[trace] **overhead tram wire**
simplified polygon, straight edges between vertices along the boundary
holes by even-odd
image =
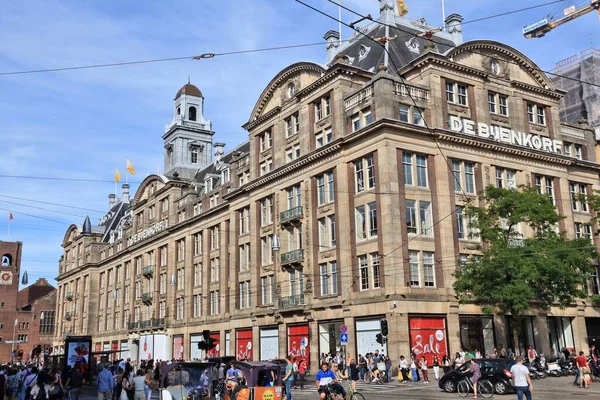
[[[418,36],[414,33],[404,29],[396,25],[390,25],[368,16],[366,16],[348,7],[339,4],[334,0],[326,0],[329,2],[337,6],[364,19],[380,25],[389,27],[390,29],[407,34],[413,37]],[[591,86],[600,88],[600,84],[588,82],[575,78],[543,70],[540,68],[532,66],[532,69],[539,72],[584,84]],[[462,45],[456,45],[452,46],[435,40],[436,39],[434,33],[429,39],[432,43],[448,47],[449,49],[454,49]],[[522,65],[510,60],[502,60],[508,63],[522,67]],[[486,56],[486,54],[480,53],[473,49],[469,49],[469,52],[480,55]],[[337,21],[337,18],[331,16],[320,11],[320,10],[314,9],[321,13]]]
[[[553,1],[528,7],[510,11],[492,15],[462,22],[461,24],[464,25],[472,23],[479,22],[491,19],[509,15],[538,8],[558,3],[562,3],[566,0],[556,0]]]
[[[26,198],[19,197],[0,194],[1,199],[2,198],[7,198],[11,199],[37,203],[42,204],[50,205],[67,208],[75,209],[79,210],[95,212],[103,214],[106,214],[106,211],[97,210],[93,209],[85,208],[69,205],[49,202],[39,200],[35,200]]]

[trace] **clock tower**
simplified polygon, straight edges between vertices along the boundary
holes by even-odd
[[[22,246],[22,242],[10,242],[0,241],[0,326],[4,327],[0,333],[2,340],[0,343],[0,362],[3,363],[10,361],[11,357],[12,343],[6,343],[12,340],[14,325],[18,317],[18,299],[20,268]]]

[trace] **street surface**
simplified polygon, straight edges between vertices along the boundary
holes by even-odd
[[[360,382],[357,387],[359,392],[363,394],[367,400],[392,399],[404,398],[421,400],[438,399],[461,399],[457,393],[447,393],[440,390],[435,381],[428,384],[419,383],[402,385],[397,382],[393,382],[381,385],[371,385]],[[534,381],[533,400],[559,400],[571,398],[600,398],[600,383],[591,384],[589,389],[581,389],[572,384],[574,377],[549,378]],[[305,390],[293,390],[293,400],[314,400],[318,398],[313,379],[306,379],[312,386],[307,385]],[[96,400],[97,396],[93,388],[87,388],[82,393],[81,400]],[[492,398],[511,400],[516,399],[516,393],[503,396],[496,395]],[[152,400],[159,400],[158,394],[155,390]]]

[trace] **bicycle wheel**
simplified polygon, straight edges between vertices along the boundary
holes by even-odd
[[[355,392],[353,392],[348,398],[348,400],[366,400],[364,396],[362,394]]]
[[[457,387],[457,391],[460,396],[464,398],[468,396],[470,392],[471,386],[466,380],[467,379],[462,379],[464,380],[459,381]]]
[[[364,377],[364,381],[367,383],[370,383],[373,379],[373,374],[371,372],[367,372]]]
[[[479,395],[484,398],[490,398],[493,396],[494,392],[494,388],[491,382],[487,380],[480,380],[482,381],[478,381],[478,386],[477,384],[478,391],[478,395]]]

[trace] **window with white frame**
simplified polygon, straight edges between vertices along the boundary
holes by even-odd
[[[302,226],[294,226],[286,229],[288,242],[288,251],[292,251],[302,249]]]
[[[176,242],[177,254],[177,260],[178,262],[186,260],[185,259],[185,239],[181,239]]]
[[[293,208],[302,206],[302,193],[300,183],[290,187],[286,189],[287,203],[287,209],[290,210]]]
[[[571,157],[572,155],[572,150],[573,144],[568,142],[563,142],[563,154],[568,157]]]
[[[334,201],[335,195],[334,175],[333,171],[329,171],[321,175],[317,176],[317,191],[318,205],[320,206]]]
[[[360,193],[367,189],[367,190],[375,188],[376,182],[375,171],[374,156],[371,154],[354,162],[355,180],[355,187],[356,193]]]
[[[470,162],[453,159],[452,162],[452,167],[454,179],[454,188],[455,192],[461,192],[464,190],[466,193],[473,194],[475,193],[474,164]]]
[[[354,132],[360,130],[361,126],[360,117],[359,113],[357,113],[351,116],[351,120],[352,132]]]
[[[220,273],[220,263],[219,258],[212,258],[210,261],[210,282],[212,283],[217,282],[219,281]]]
[[[495,114],[503,115],[504,116],[508,116],[507,96],[489,91],[488,94],[488,104],[489,112]]]
[[[579,160],[582,160],[582,146],[577,144],[574,144],[574,157]]]
[[[296,144],[286,149],[286,163],[292,162],[300,157],[300,144]]]
[[[545,113],[544,106],[537,104],[527,102],[527,111],[528,121],[531,123],[536,123],[540,125],[545,125]]]
[[[273,251],[272,249],[273,235],[269,235],[261,237],[261,265],[266,266],[264,265],[269,265],[273,263]]]
[[[220,243],[219,226],[217,225],[209,228],[210,236],[210,246],[211,250],[214,250],[219,248],[220,247]]]
[[[421,126],[425,125],[424,117],[425,109],[414,106],[403,104],[399,104],[399,119],[400,121]]]
[[[407,152],[403,152],[403,173],[405,185],[414,185],[415,181],[414,177],[416,177],[416,185],[419,187],[428,188],[427,163],[427,157],[423,155]]]
[[[259,138],[260,150],[262,152],[271,149],[272,145],[272,133],[270,128],[262,133],[257,137]]]
[[[176,300],[176,320],[183,320],[184,316],[184,298],[178,297]]]
[[[435,280],[434,259],[434,253],[430,252],[410,251],[409,253],[410,285],[414,287],[436,288]]]
[[[331,113],[331,100],[329,96],[324,96],[315,102],[315,117],[316,121],[318,121],[329,116]]]
[[[209,208],[212,208],[217,206],[219,201],[219,195],[217,192],[209,197]]]
[[[379,258],[379,253],[369,253],[371,254],[360,255],[358,258],[359,263],[360,285],[360,291],[364,290],[377,289],[381,287],[381,280]]]
[[[239,308],[242,309],[251,307],[251,285],[250,287],[251,282],[248,280],[249,281],[241,282],[239,284]]]
[[[152,220],[155,218],[156,218],[156,207],[157,206],[153,205],[149,207],[149,219]]]
[[[164,214],[168,212],[169,210],[169,198],[167,197],[161,200],[160,201],[161,209],[161,213]]]
[[[457,238],[461,240],[469,240],[476,241],[479,239],[478,234],[478,230],[471,226],[473,221],[471,216],[466,215],[464,207],[457,207],[455,213],[457,224]]]
[[[239,224],[239,228],[240,234],[245,234],[250,233],[250,206],[242,208],[238,212]]]
[[[467,97],[467,88],[465,85],[453,82],[446,82],[446,99],[448,103],[452,103],[457,104],[464,106],[468,106]]]
[[[315,142],[316,140],[315,146],[317,149],[324,146],[325,145],[330,143],[333,139],[332,133],[332,129],[330,126],[329,128],[325,128],[325,129],[316,133],[315,138]]]
[[[572,207],[572,210],[575,211],[588,212],[588,206],[586,198],[586,185],[581,183],[569,182],[569,189]]]
[[[516,171],[514,170],[495,167],[496,181],[496,187],[499,188],[512,189],[516,189]]]
[[[320,271],[320,276],[321,296],[338,295],[338,281],[337,264],[336,260],[331,262],[323,263],[319,265]]]
[[[210,315],[217,315],[219,314],[220,304],[220,297],[219,290],[215,290],[210,292]]]
[[[589,224],[577,222],[575,224],[575,237],[579,239],[580,238],[586,238],[591,241],[592,239],[592,228]]]
[[[180,267],[182,268],[177,268],[177,272],[176,270],[177,276],[177,290],[183,290],[185,287],[185,267]]]
[[[359,206],[355,208],[355,225],[357,241],[376,238],[378,233],[377,210],[376,202],[372,202],[367,204]]]
[[[299,270],[293,270],[289,272],[290,290],[290,296],[304,296],[304,290],[303,271]]]
[[[202,295],[200,294],[195,294],[197,295],[193,295],[193,317],[196,318],[202,316]]]
[[[408,234],[416,234],[428,236],[433,236],[432,208],[431,203],[427,201],[406,199],[406,215],[405,215]]]
[[[335,215],[331,215],[318,219],[319,237],[319,250],[322,251],[326,249],[331,248],[336,246],[336,220]]]
[[[248,271],[250,268],[250,245],[251,244],[247,243],[239,246],[239,266],[240,272]]]
[[[195,216],[199,215],[202,211],[202,202],[200,202],[193,205],[193,216]]]
[[[373,120],[372,119],[372,114],[370,109],[366,109],[362,111],[363,117],[363,122],[364,126],[367,126],[371,124]]]
[[[196,263],[193,265],[194,281],[194,287],[198,287],[201,286],[202,282],[202,263]]]
[[[592,271],[590,282],[591,290],[591,294],[596,295],[600,294],[600,282],[597,268],[594,268],[593,273]]]
[[[165,272],[166,273],[161,273],[159,279],[159,293],[162,294],[166,294],[167,282],[167,273]],[[127,286],[126,288],[125,299],[125,303],[129,302],[128,301],[128,295],[129,291]]]
[[[198,256],[202,254],[202,247],[203,243],[202,238],[202,234],[203,233],[199,232],[193,235],[194,245],[194,256]]]
[[[193,148],[191,151],[191,163],[193,164],[197,164],[198,162],[198,150],[197,148]]]
[[[261,301],[262,305],[266,305],[273,304],[274,300],[275,280],[274,275],[265,276],[261,277]]]
[[[300,128],[299,117],[299,113],[297,112],[285,119],[286,133],[286,138],[288,138],[295,135],[299,133]]]
[[[534,180],[538,195],[539,194],[546,194],[551,200],[553,204],[555,204],[554,187],[553,182],[553,178],[551,177],[535,174],[534,176]]]
[[[271,196],[270,196],[260,200],[261,218],[261,227],[268,225],[273,223],[273,200]]]
[[[265,160],[260,163],[260,176],[262,176],[272,171],[272,159],[268,158],[270,159]]]

